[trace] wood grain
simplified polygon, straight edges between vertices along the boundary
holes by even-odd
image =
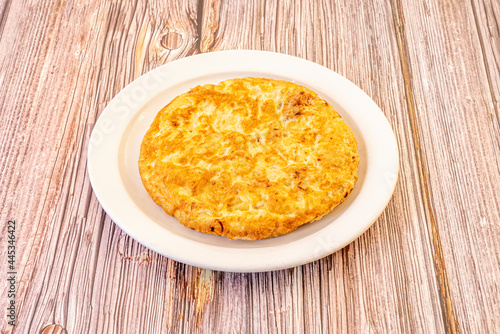
[[[405,29],[406,25],[402,5],[400,1],[394,1],[392,7],[396,34],[398,42],[400,56],[403,75],[405,83],[405,91],[407,104],[416,156],[419,167],[419,178],[422,190],[422,198],[426,212],[426,216],[433,245],[434,257],[436,273],[439,283],[440,301],[445,324],[446,332],[453,333],[458,332],[459,326],[453,308],[450,291],[447,272],[442,249],[441,240],[434,210],[434,207],[431,202],[429,186],[429,178],[427,164],[426,160],[422,152],[421,146],[420,131],[417,120],[415,99],[413,91],[413,79],[410,73],[410,67],[408,59],[408,48],[406,44],[407,38]]]
[[[16,219],[17,325],[12,327],[0,320],[0,333],[35,333],[55,331],[71,333],[355,333],[359,332],[394,333],[493,333],[500,332],[500,206],[498,200],[500,187],[500,4],[494,0],[448,1],[324,1],[278,0],[222,1],[215,0],[137,1],[0,1],[0,206],[0,259],[6,259],[7,219]],[[344,249],[318,261],[303,266],[274,272],[245,274],[212,271],[181,264],[152,252],[123,233],[106,215],[93,194],[86,172],[86,153],[91,130],[104,107],[127,83],[161,64],[196,53],[227,49],[254,49],[281,52],[305,58],[335,70],[361,87],[380,106],[396,133],[401,158],[399,179],[392,201],[371,229]],[[0,284],[0,310],[7,308],[7,285]],[[5,282],[6,264],[3,260],[0,281]]]
[[[499,281],[493,278],[500,275],[498,240],[500,240],[498,195],[500,191],[500,175],[495,157],[498,146],[498,123],[492,122],[497,116],[492,99],[495,93],[489,84],[481,54],[480,34],[474,19],[474,8],[468,3],[430,3],[425,6],[413,2],[405,8],[407,38],[413,42],[408,44],[409,61],[412,65],[411,69],[412,87],[415,96],[416,120],[421,131],[420,139],[428,177],[428,187],[437,226],[440,232],[443,254],[449,281],[449,293],[461,326],[465,332],[499,332],[500,316],[497,302],[499,295]],[[496,132],[496,136],[488,135]]]

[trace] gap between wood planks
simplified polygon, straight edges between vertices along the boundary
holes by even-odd
[[[401,0],[393,0],[391,4],[393,19],[402,68],[405,87],[406,100],[409,113],[412,135],[415,147],[415,153],[419,171],[420,185],[422,189],[422,198],[425,210],[426,219],[430,226],[432,240],[432,244],[434,249],[434,263],[439,285],[440,300],[446,333],[460,333],[460,329],[459,324],[453,309],[453,303],[450,292],[445,262],[443,254],[439,232],[430,195],[428,170],[426,161],[421,149],[419,130],[417,122],[416,107],[414,99],[410,65],[408,61],[408,51],[406,45],[405,20]]]
[[[204,0],[198,0],[197,7],[197,35],[196,48],[199,53],[202,53],[201,48],[202,41],[203,27],[203,14]]]

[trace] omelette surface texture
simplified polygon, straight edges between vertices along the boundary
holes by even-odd
[[[158,113],[142,142],[139,161],[139,171],[145,188],[154,201],[168,214],[177,218],[183,225],[198,231],[227,237],[233,239],[254,240],[274,237],[289,233],[302,225],[321,218],[344,200],[353,188],[356,181],[359,158],[355,136],[333,107],[311,90],[290,82],[259,78],[243,78],[224,81],[216,85],[198,86],[174,99]]]

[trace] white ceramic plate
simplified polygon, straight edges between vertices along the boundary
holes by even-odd
[[[251,272],[277,270],[304,264],[326,256],[342,248],[367,230],[381,214],[391,197],[395,186],[398,172],[398,151],[395,137],[387,120],[379,108],[364,92],[351,82],[338,74],[322,66],[296,57],[269,52],[236,50],[200,54],[168,63],[142,76],[123,89],[107,106],[98,120],[91,135],[88,154],[88,171],[94,191],[103,208],[120,228],[143,245],[168,257],[191,265],[218,270],[238,272]],[[320,220],[304,225],[290,234],[270,239],[255,241],[235,241],[194,231],[181,225],[175,218],[169,216],[152,201],[142,185],[137,165],[142,139],[158,111],[176,96],[196,86],[244,76],[263,77],[290,81],[310,88],[333,105],[353,131],[358,142],[360,159],[357,183],[346,201]]]

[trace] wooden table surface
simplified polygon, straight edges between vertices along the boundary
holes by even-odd
[[[500,333],[500,2],[496,0],[416,0],[260,1],[174,0],[170,1],[0,0],[0,152],[1,156],[0,333],[194,333],[293,333]],[[395,193],[384,213],[366,233],[342,250],[310,264],[274,272],[242,274],[206,270],[176,262],[143,247],[119,229],[105,213],[93,193],[86,169],[86,156],[91,130],[107,103],[129,82],[159,65],[197,53],[232,49],[253,49],[279,52],[308,59],[338,72],[358,85],[380,106],[395,131],[400,153],[400,174]],[[9,220],[15,220],[15,298],[8,297],[9,289]],[[10,301],[15,300],[15,327],[8,323]]]

